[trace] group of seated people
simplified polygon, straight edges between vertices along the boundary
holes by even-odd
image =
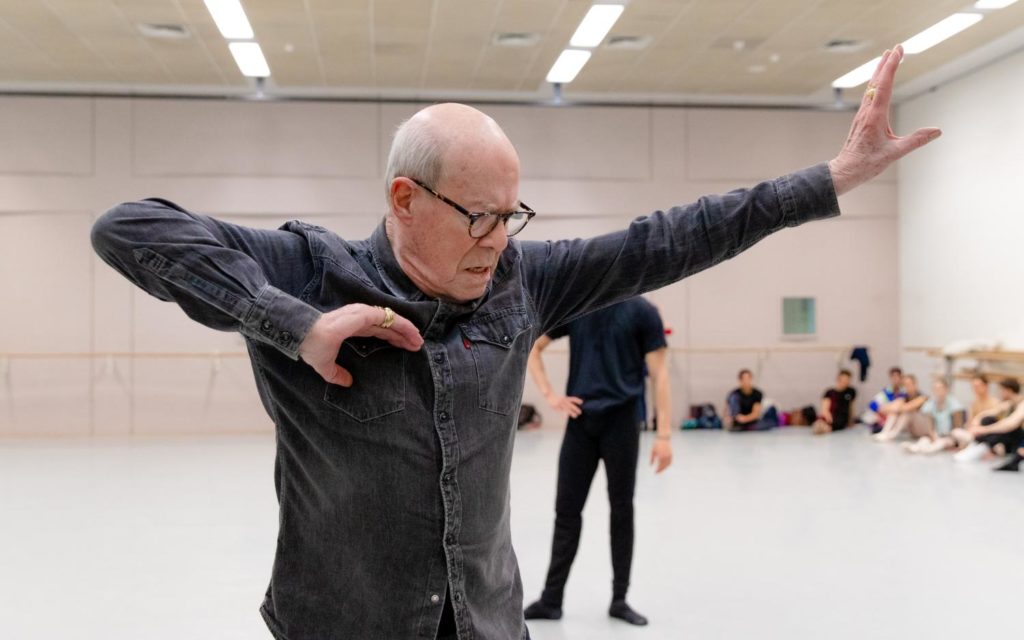
[[[906,434],[911,438],[901,444],[911,454],[934,454],[945,451],[955,452],[954,459],[960,462],[975,462],[1008,456],[1007,460],[995,469],[1001,471],[1018,471],[1024,456],[1024,402],[1019,381],[1013,378],[1002,378],[997,383],[998,397],[991,396],[989,380],[983,375],[975,375],[970,382],[975,396],[969,409],[961,404],[941,378],[934,381],[929,395],[922,391],[915,376],[905,373],[898,366],[889,370],[890,384],[872,398],[866,411],[858,417],[853,409],[857,393],[851,384],[852,376],[848,370],[839,371],[835,386],[825,391],[812,426],[813,434],[824,435],[863,423],[870,428],[877,442],[891,442]],[[744,369],[739,376],[740,386],[728,395],[724,421],[725,429],[737,431],[758,430],[779,424],[777,417],[762,410],[763,393],[753,386],[753,374]]]

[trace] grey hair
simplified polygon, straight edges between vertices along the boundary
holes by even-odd
[[[385,176],[385,190],[390,212],[390,191],[393,180],[397,177],[406,177],[419,180],[434,189],[444,176],[443,158],[446,146],[436,136],[427,120],[423,118],[410,118],[399,125],[394,135],[388,158]]]

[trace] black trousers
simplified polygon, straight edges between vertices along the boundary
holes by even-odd
[[[1011,432],[989,434],[977,437],[975,441],[988,445],[990,449],[994,448],[997,444],[1002,444],[1005,449],[1005,454],[1014,454],[1019,447],[1024,446],[1024,427],[1019,427]]]
[[[630,402],[599,413],[586,412],[569,421],[560,451],[555,511],[556,515],[550,565],[541,600],[547,604],[561,607],[565,585],[578,548],[582,524],[582,512],[599,461],[604,460],[610,506],[610,531],[613,574],[613,599],[624,599],[629,585],[634,539],[634,511],[633,504],[639,448],[639,427],[636,402]]]

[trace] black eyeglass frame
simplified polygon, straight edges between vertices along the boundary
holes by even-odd
[[[408,178],[416,184],[439,200],[450,206],[469,220],[468,232],[471,237],[479,239],[486,236],[496,227],[499,222],[507,229],[508,221],[515,215],[526,215],[526,220],[521,227],[507,236],[512,237],[522,231],[536,214],[534,210],[520,200],[518,204],[521,209],[516,211],[505,213],[479,212],[472,212],[461,205],[431,188],[418,179]],[[474,235],[473,231],[474,227],[479,220],[492,217],[496,220],[485,232],[479,235]]]

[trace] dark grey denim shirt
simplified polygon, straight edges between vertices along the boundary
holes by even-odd
[[[639,218],[623,231],[590,239],[545,242],[509,241],[485,296],[470,304],[454,304],[426,297],[403,275],[381,225],[368,240],[349,241],[324,228],[295,221],[271,231],[234,226],[157,199],[119,205],[98,219],[91,236],[95,249],[105,261],[153,296],[179,305],[192,319],[215,329],[244,334],[260,396],[277,429],[275,481],[281,511],[276,556],[262,613],[275,638],[293,640],[332,639],[395,640],[435,637],[447,587],[450,591],[460,640],[514,640],[528,637],[522,614],[522,588],[510,534],[510,465],[528,354],[536,337],[583,313],[676,281],[738,254],[775,230],[839,214],[828,166],[823,164],[756,186]],[[297,357],[299,344],[321,313],[355,302],[388,306],[412,320],[426,340],[421,352],[406,352],[374,339],[347,339],[336,360],[354,375],[351,388],[329,385]]]

